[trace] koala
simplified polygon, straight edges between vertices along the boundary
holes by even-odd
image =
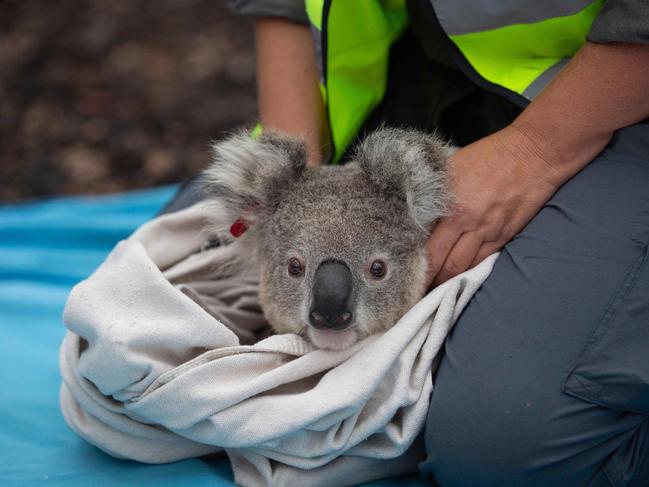
[[[274,332],[301,334],[317,348],[341,350],[372,334],[388,329],[423,296],[426,290],[426,240],[435,222],[448,211],[449,200],[445,162],[452,149],[437,136],[404,129],[383,128],[370,134],[356,148],[348,164],[337,166],[307,167],[306,146],[301,139],[267,131],[255,139],[246,133],[237,134],[214,146],[214,160],[204,175],[204,189],[226,223],[216,230],[230,233],[240,247],[241,258],[258,269],[260,278],[260,305]]]

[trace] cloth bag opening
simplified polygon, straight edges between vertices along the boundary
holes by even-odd
[[[190,208],[156,218],[119,243],[95,273],[72,289],[63,316],[68,330],[60,351],[61,407],[67,423],[83,438],[115,457],[150,463],[165,463],[222,451],[228,454],[237,484],[245,486],[355,485],[380,478],[414,472],[425,454],[419,435],[424,424],[433,388],[432,376],[443,342],[464,307],[491,271],[496,255],[431,291],[389,330],[372,336],[343,351],[316,350],[302,335],[272,335],[258,304],[258,281],[254,271],[236,266],[237,242],[220,245],[205,230],[216,216],[208,203],[198,203]]]

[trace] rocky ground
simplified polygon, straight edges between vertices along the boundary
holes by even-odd
[[[5,202],[53,195],[110,192],[177,182],[198,172],[209,161],[209,142],[233,127],[252,123],[255,117],[254,62],[252,47],[252,27],[250,21],[232,16],[225,0],[0,0],[0,200]]]

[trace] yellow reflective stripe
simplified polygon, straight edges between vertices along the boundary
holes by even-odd
[[[593,21],[603,4],[603,0],[598,0],[574,15],[554,18],[531,24],[518,24],[481,32],[449,36],[458,47],[475,70],[485,79],[520,94],[540,75],[562,58],[572,57],[584,43]]]
[[[327,110],[334,151],[333,162],[338,162],[371,111],[382,99],[386,89],[389,51],[394,40],[400,35],[407,23],[405,0],[331,0],[327,19],[327,26],[323,26],[327,35],[326,57],[325,68],[325,83]]]
[[[305,7],[308,18],[312,26],[316,28],[318,31],[322,31],[322,16],[323,12],[324,0],[305,0]]]
[[[255,126],[250,132],[250,138],[255,139],[262,135],[264,128],[263,130],[263,125],[259,121]]]

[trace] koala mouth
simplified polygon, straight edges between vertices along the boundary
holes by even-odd
[[[317,348],[338,351],[351,347],[357,341],[358,337],[357,331],[352,326],[341,330],[325,329],[327,330],[318,329],[308,326],[307,329],[307,335],[312,344]]]

